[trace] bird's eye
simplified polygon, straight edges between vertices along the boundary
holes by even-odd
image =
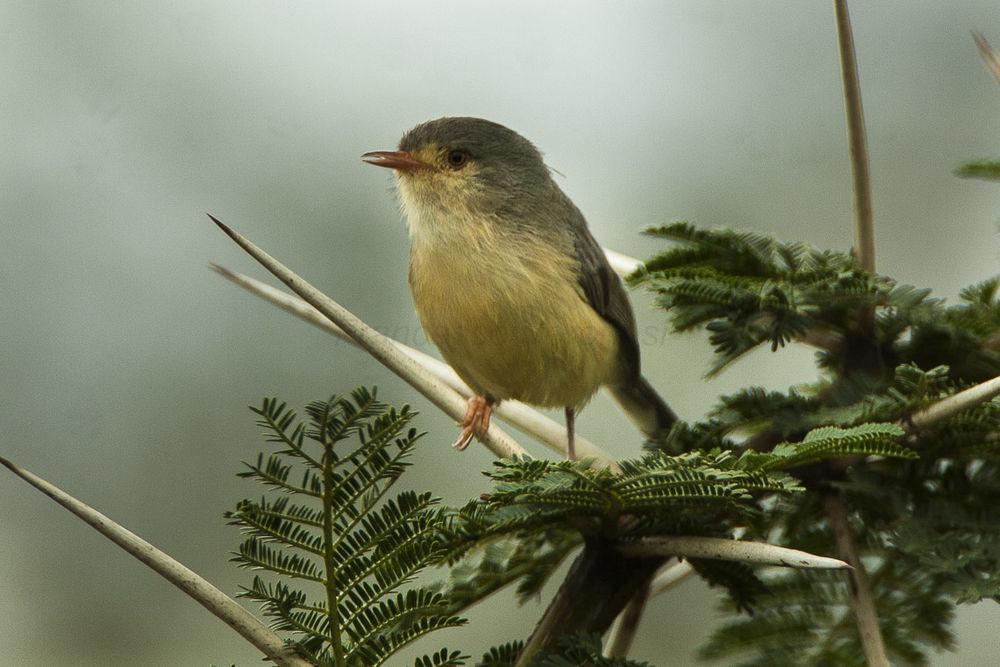
[[[446,158],[449,166],[454,169],[458,169],[464,166],[469,161],[469,153],[463,150],[456,149],[449,151]]]

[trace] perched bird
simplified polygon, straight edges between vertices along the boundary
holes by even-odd
[[[524,137],[500,124],[472,117],[446,117],[422,123],[405,134],[396,151],[372,151],[361,156],[366,163],[394,169],[411,240],[409,281],[418,316],[426,332],[446,360],[477,395],[470,400],[455,447],[462,449],[488,429],[492,407],[505,398],[540,406],[565,408],[569,458],[574,458],[574,415],[604,385],[648,438],[663,434],[677,418],[641,374],[635,318],[624,288],[587,226],[584,216],[555,183],[539,151]]]

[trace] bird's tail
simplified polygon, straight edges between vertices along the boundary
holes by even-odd
[[[677,416],[645,378],[640,375],[634,380],[627,384],[609,387],[612,396],[621,407],[629,418],[649,439],[656,440],[663,438],[677,420]]]

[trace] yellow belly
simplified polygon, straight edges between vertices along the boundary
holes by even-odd
[[[429,338],[438,346],[443,357],[476,392],[498,399],[514,399],[546,407],[583,406],[600,386],[614,381],[619,372],[618,338],[614,329],[589,306],[578,287],[569,259],[559,252],[536,245],[520,245],[509,241],[496,244],[417,244],[411,253],[410,282],[418,315]]]

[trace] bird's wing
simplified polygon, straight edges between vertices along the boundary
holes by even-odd
[[[618,331],[625,363],[629,374],[638,374],[640,367],[636,320],[626,292],[621,280],[611,267],[602,249],[590,233],[585,224],[574,227],[574,250],[578,262],[577,275],[578,282],[587,301],[595,311]]]

